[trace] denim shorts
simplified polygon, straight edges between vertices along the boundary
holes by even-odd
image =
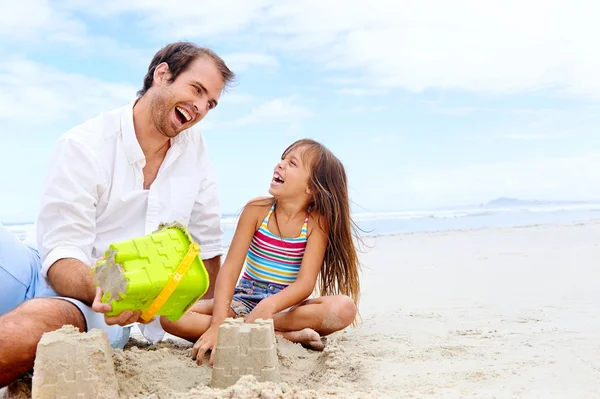
[[[104,321],[104,315],[93,311],[90,307],[78,300],[59,296],[40,273],[42,265],[39,252],[35,249],[26,245],[18,239],[0,223],[0,315],[10,312],[26,301],[35,298],[56,298],[71,302],[80,310],[85,319],[88,331],[95,328],[101,329],[105,331],[112,346],[116,348],[123,348],[128,341],[130,333],[130,327],[122,327],[118,325],[107,326]]]
[[[238,317],[243,317],[248,315],[256,306],[260,301],[283,290],[286,286],[281,284],[264,282],[242,278],[241,278],[235,289],[231,304],[231,307]]]

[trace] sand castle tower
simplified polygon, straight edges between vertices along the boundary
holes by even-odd
[[[215,351],[214,365],[212,371],[211,386],[217,388],[225,388],[236,383],[239,378],[244,375],[254,375],[259,382],[271,381],[279,382],[280,378],[273,321],[269,320],[257,319],[255,323],[244,323],[242,319],[227,318],[224,323],[220,326],[218,342]]]
[[[63,399],[118,398],[118,384],[112,356],[113,352],[105,332],[96,328],[87,333],[81,333],[74,326],[65,326],[58,330],[44,334],[38,344],[37,349],[32,382],[32,399],[58,398]]]

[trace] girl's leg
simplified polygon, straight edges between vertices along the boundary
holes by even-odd
[[[323,350],[323,344],[320,339],[321,337],[343,329],[350,325],[355,319],[358,309],[350,297],[343,295],[327,296],[308,300],[294,307],[290,311],[278,313],[273,316],[274,326],[278,334],[291,341],[299,343],[312,349],[319,350]]]
[[[175,322],[169,320],[163,316],[160,318],[160,322],[163,329],[168,333],[187,340],[191,342],[196,342],[201,335],[210,327],[213,309],[213,299],[201,300],[197,303],[185,314],[177,321]],[[235,315],[231,309],[230,312],[229,317],[234,317]]]

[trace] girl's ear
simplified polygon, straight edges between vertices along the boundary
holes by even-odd
[[[310,195],[311,193],[310,187],[307,187],[305,191],[306,191],[306,193]]]

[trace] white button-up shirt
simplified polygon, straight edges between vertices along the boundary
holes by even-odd
[[[202,260],[223,254],[219,203],[215,178],[202,134],[196,126],[184,131],[174,138],[155,180],[148,191],[143,188],[145,158],[134,131],[132,103],[122,108],[104,113],[75,127],[59,139],[51,154],[39,216],[36,224],[37,242],[42,260],[42,275],[46,278],[49,267],[60,258],[74,258],[91,267],[112,243],[152,233],[163,222],[179,221],[187,226],[194,240],[200,244]]]

